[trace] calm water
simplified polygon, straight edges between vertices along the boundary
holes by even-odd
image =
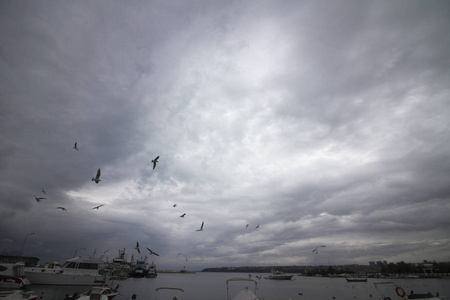
[[[439,291],[440,296],[446,296],[450,300],[450,279],[398,279],[390,280],[370,279],[365,283],[347,283],[344,278],[327,278],[294,276],[291,281],[281,281],[264,279],[268,274],[253,274],[263,276],[261,280],[256,279],[258,286],[257,296],[266,300],[286,300],[290,299],[305,300],[332,299],[382,299],[374,287],[374,282],[382,282],[391,281],[403,287],[408,294],[412,289],[415,293],[430,292],[434,294]],[[137,295],[137,300],[155,300],[155,289],[159,287],[175,287],[184,289],[184,300],[192,300],[227,299],[226,279],[235,277],[248,278],[248,273],[207,273],[199,272],[195,274],[168,274],[160,273],[157,278],[131,278],[121,281],[115,281],[112,286],[119,284],[119,294],[114,300],[131,299],[133,294]],[[43,299],[50,300],[64,299],[65,295],[85,291],[87,287],[59,287],[32,285],[31,289]],[[402,299],[395,294],[395,288],[388,285],[380,289],[385,297],[389,296],[393,300]],[[235,283],[231,282],[229,291],[232,296],[250,283]],[[158,292],[158,299],[173,299],[175,292],[164,293]]]

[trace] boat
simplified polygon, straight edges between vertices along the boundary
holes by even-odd
[[[256,296],[256,294],[258,289],[257,287],[257,283],[254,279],[250,278],[230,278],[226,280],[227,294],[227,300],[256,300],[261,299]],[[238,281],[245,282],[249,282],[254,283],[254,292],[251,291],[248,286],[245,288],[241,290],[232,298],[230,298],[229,287],[229,283],[232,282],[240,282]]]
[[[444,298],[439,298],[439,293],[433,294],[429,292],[427,293],[414,293],[412,290],[408,295],[402,287],[393,282],[375,282],[374,285],[376,290],[381,297],[381,299],[396,299],[394,298],[399,297],[402,299],[428,300],[441,300]]]
[[[26,286],[31,284],[29,280],[26,278],[24,270],[25,262],[6,262],[4,263],[0,263],[0,289],[20,289]]]
[[[118,292],[111,289],[112,288],[106,287],[93,287],[89,289],[89,290],[82,294],[76,297],[75,299],[80,300],[88,300],[92,299],[99,300],[110,300],[114,298],[114,297],[118,295]]]
[[[346,277],[347,282],[367,282],[367,278],[357,277]]]
[[[173,300],[180,300],[184,299],[184,290],[180,288],[172,287],[160,287],[155,289],[155,300],[160,299],[162,299],[161,296],[162,293],[166,294],[170,293],[168,291],[175,293],[173,294],[175,295],[171,295],[170,299]]]
[[[5,300],[37,300],[38,296],[34,294],[35,293],[31,291],[15,290],[12,290],[8,291],[0,291],[0,299]]]
[[[103,261],[103,255],[98,257],[89,257],[85,258],[81,257],[76,257],[68,260],[60,266],[35,267],[25,268],[25,273],[31,284],[38,285],[61,285],[84,286],[103,286],[106,282],[106,276],[99,273],[104,269],[105,265]]]
[[[149,278],[155,278],[157,277],[156,266],[153,262],[149,265],[149,266],[147,270],[147,272],[146,277]]]
[[[280,271],[272,271],[272,275],[265,277],[265,279],[280,280],[291,280],[294,275],[288,275]]]
[[[135,278],[139,278],[146,277],[148,273],[148,271],[147,264],[145,260],[137,260],[134,269],[130,272],[130,276]]]

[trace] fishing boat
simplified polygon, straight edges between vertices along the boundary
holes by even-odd
[[[75,298],[75,299],[80,300],[88,300],[92,299],[99,300],[110,300],[114,298],[114,297],[118,295],[118,292],[112,290],[111,288],[107,287],[93,287],[89,289],[89,290]]]
[[[257,283],[254,279],[250,278],[230,278],[226,280],[227,294],[227,300],[256,300],[261,299],[256,296],[256,294],[258,289],[257,287]],[[232,282],[249,282],[254,283],[254,292],[251,291],[248,286],[241,290],[232,298],[230,298],[229,287],[229,283]]]
[[[162,299],[161,296],[163,293],[167,296],[166,294],[170,293],[174,294],[170,296],[170,299],[173,300],[180,300],[184,299],[184,290],[180,288],[172,287],[160,287],[155,289],[155,300]]]
[[[149,265],[146,276],[148,278],[155,278],[157,277],[156,266],[153,262]]]
[[[103,261],[103,255],[98,257],[86,257],[88,258],[77,257],[67,260],[63,265],[50,267],[48,266],[43,268],[35,267],[25,268],[25,273],[31,284],[46,285],[62,285],[85,286],[103,286],[106,282],[106,276],[99,273],[105,268],[105,264]]]
[[[26,278],[24,270],[25,263],[21,262],[6,262],[4,263],[0,263],[0,289],[19,289],[31,284],[30,281]]]
[[[0,291],[0,299],[5,300],[37,300],[38,296],[34,294],[35,293],[31,291],[15,290],[12,290],[8,291]]]
[[[130,276],[135,278],[139,278],[146,277],[148,273],[148,271],[147,264],[145,260],[137,260],[134,269],[131,271]]]
[[[265,279],[280,280],[291,280],[294,275],[289,275],[284,273],[280,271],[272,271],[272,275],[265,277]]]

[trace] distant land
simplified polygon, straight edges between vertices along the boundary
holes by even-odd
[[[271,273],[274,271],[280,271],[286,273],[294,273],[312,276],[318,275],[329,276],[343,274],[348,274],[367,275],[380,273],[401,274],[407,274],[409,273],[430,275],[431,274],[450,274],[450,262],[429,262],[425,261],[421,263],[406,263],[402,261],[397,263],[389,263],[385,262],[380,264],[361,265],[357,264],[325,266],[326,265],[312,266],[298,266],[294,265],[290,266],[252,266],[230,267],[216,267],[203,269],[202,272],[226,272],[249,273]]]

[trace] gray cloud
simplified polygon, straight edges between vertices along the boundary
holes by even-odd
[[[338,3],[294,2],[205,2],[173,3],[165,1],[114,3],[100,1],[93,3],[2,2],[0,12],[0,156],[1,246],[4,252],[20,251],[24,237],[31,232],[23,252],[49,260],[65,260],[78,249],[79,254],[106,253],[112,259],[120,248],[136,256],[135,241],[163,255],[153,260],[160,268],[201,268],[209,266],[293,264],[366,263],[371,260],[448,261],[449,137],[449,6],[445,1],[399,2],[342,1]],[[103,171],[99,185],[90,180],[99,167]],[[152,171],[151,160],[160,155],[156,169]],[[318,245],[326,245],[318,255],[311,252]],[[36,203],[34,195],[44,196],[48,199]],[[196,232],[203,220],[205,231]],[[67,212],[54,209],[58,206],[67,207]],[[91,207],[105,203],[98,211]],[[79,152],[72,148],[77,141]]]

